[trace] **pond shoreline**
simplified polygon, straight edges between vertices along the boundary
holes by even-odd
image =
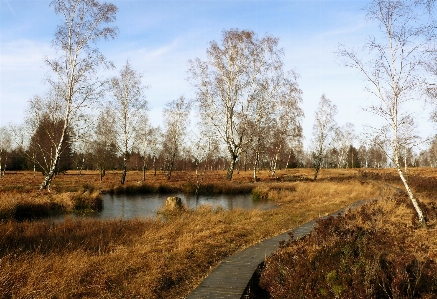
[[[165,205],[166,199],[170,196],[180,197],[184,206],[189,210],[193,210],[201,206],[210,206],[215,210],[219,209],[224,210],[232,210],[236,209],[249,210],[266,210],[276,208],[273,204],[267,201],[257,201],[253,200],[251,195],[243,195],[223,194],[192,196],[180,193],[166,194],[113,194],[107,193],[102,195],[103,207],[100,211],[85,213],[77,213],[55,216],[56,221],[61,221],[66,218],[79,219],[89,218],[101,220],[110,220],[115,219],[122,220],[139,219],[156,218]]]

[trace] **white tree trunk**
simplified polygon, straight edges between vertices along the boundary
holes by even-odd
[[[50,188],[50,184],[53,179],[58,164],[60,159],[60,156],[62,152],[62,147],[64,142],[64,138],[66,129],[64,125],[64,129],[59,143],[56,149],[55,155],[52,161],[52,164],[50,170],[48,174],[45,178],[43,182],[40,186],[40,190],[44,189],[49,190]]]
[[[231,157],[229,167],[227,172],[226,179],[230,181],[231,180],[232,180],[233,173],[236,162],[237,156],[233,154],[231,154]],[[224,168],[225,170],[225,166],[224,164]]]
[[[67,104],[66,111],[64,119],[64,124],[61,136],[58,145],[57,145],[54,157],[52,160],[51,166],[48,174],[45,178],[43,182],[40,186],[40,190],[44,189],[49,190],[51,181],[52,181],[62,153],[62,148],[64,144],[65,140],[65,136],[68,129],[69,124],[68,122],[70,117],[71,107],[71,99],[70,99]]]
[[[259,153],[260,152],[256,151],[255,156],[255,158],[253,170],[253,178],[256,183],[257,180],[257,172],[259,161]]]
[[[398,166],[397,170],[400,177],[405,187],[411,201],[414,207],[419,219],[419,221],[422,226],[426,226],[426,224],[424,216],[422,211],[419,205],[410,188],[403,174],[401,169]]]
[[[397,144],[397,128],[398,128],[395,123],[394,128],[394,158],[394,162],[397,169],[399,175],[402,181],[411,201],[414,207],[419,219],[419,223],[423,226],[426,226],[426,222],[422,211],[418,203],[416,198],[414,196],[402,171],[401,165],[399,159],[399,147]]]

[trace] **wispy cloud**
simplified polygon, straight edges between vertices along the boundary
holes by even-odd
[[[15,12],[14,11],[9,3],[9,1],[7,0],[5,0],[6,3],[13,15],[16,16]]]

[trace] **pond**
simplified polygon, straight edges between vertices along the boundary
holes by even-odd
[[[99,212],[87,214],[84,216],[72,216],[75,218],[87,217],[105,220],[114,219],[124,219],[145,218],[156,217],[157,211],[165,205],[166,199],[170,196],[176,196],[181,198],[184,205],[191,209],[204,205],[208,205],[214,208],[221,207],[226,210],[239,209],[249,210],[256,209],[262,210],[274,208],[273,203],[265,202],[253,201],[250,195],[228,195],[224,194],[218,195],[202,195],[197,197],[193,196],[189,196],[182,194],[158,194],[134,195],[116,194],[118,195],[103,194],[103,210]]]

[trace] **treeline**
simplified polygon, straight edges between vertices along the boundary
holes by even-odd
[[[79,173],[83,170],[100,170],[103,178],[105,170],[123,170],[123,157],[114,141],[104,143],[98,141],[96,135],[94,140],[82,141],[75,143],[72,137],[68,137],[57,169],[57,173],[75,169]],[[240,171],[253,171],[256,162],[260,170],[274,172],[274,162],[277,169],[295,168],[299,167],[310,168],[315,167],[311,152],[303,150],[301,146],[292,146],[284,144],[282,149],[278,154],[275,150],[275,140],[271,140],[271,145],[263,150],[259,156],[259,161],[255,162],[255,153],[248,148],[244,150],[236,164],[236,169]],[[49,153],[54,151],[49,142],[37,144],[35,140],[44,140],[45,131],[37,130],[31,140],[30,144],[26,147],[14,145],[10,131],[3,127],[0,131],[6,137],[2,147],[0,159],[2,175],[7,171],[33,170],[44,173],[44,168],[39,165],[38,160],[44,161],[43,153]],[[175,171],[214,170],[227,170],[229,165],[227,153],[217,140],[209,139],[204,153],[200,153],[194,140],[186,139],[175,155],[173,166]],[[340,147],[331,147],[327,149],[322,168],[381,168],[392,167],[385,153],[376,145],[369,147],[364,145],[356,146],[349,144],[344,159]],[[139,171],[146,170],[168,172],[173,153],[165,144],[166,138],[160,128],[153,128],[156,132],[150,142],[155,145],[142,154],[135,144],[127,156],[127,169]],[[427,149],[417,153],[410,149],[401,154],[401,162],[408,167],[437,167],[437,138],[435,138]],[[83,151],[78,150],[79,146],[85,147]],[[186,131],[184,135],[190,135]]]

